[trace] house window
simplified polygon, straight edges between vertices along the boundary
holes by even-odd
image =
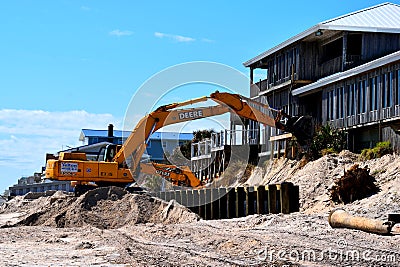
[[[165,148],[167,147],[167,142],[166,141],[162,141],[162,147]]]

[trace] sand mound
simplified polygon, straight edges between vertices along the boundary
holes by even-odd
[[[28,203],[22,198],[15,199],[13,204],[3,209],[3,212],[13,211],[18,207],[21,212],[21,206],[24,206],[25,215],[18,222],[7,226],[26,225],[43,225],[57,227],[78,227],[86,225],[90,225],[102,229],[107,229],[118,228],[128,225],[144,223],[161,223],[165,224],[174,223],[184,223],[198,220],[199,217],[183,206],[174,201],[169,203],[145,194],[132,194],[121,188],[115,187],[103,187],[92,190],[77,198],[66,195],[60,192],[48,197],[43,197],[33,200]]]

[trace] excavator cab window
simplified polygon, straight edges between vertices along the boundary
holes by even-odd
[[[117,145],[111,144],[109,145],[107,145],[105,150],[104,157],[104,161],[109,162],[111,162],[116,154],[117,153],[116,149],[117,151]]]

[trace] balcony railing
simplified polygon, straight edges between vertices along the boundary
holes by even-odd
[[[338,119],[330,120],[329,123],[339,128],[356,126],[362,124],[371,123],[375,123],[384,120],[395,118],[400,118],[400,105],[396,105],[394,106],[388,107],[377,110],[366,112],[360,114],[349,116],[344,119]]]
[[[342,57],[337,57],[332,59],[331,59],[320,64],[319,71],[320,69],[320,77],[324,77],[342,71]]]

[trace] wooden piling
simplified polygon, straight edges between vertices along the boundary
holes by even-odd
[[[188,190],[184,190],[180,191],[181,193],[181,203],[179,203],[185,206],[188,207]]]
[[[235,218],[236,216],[236,193],[235,188],[227,188],[228,192],[227,193],[227,218]]]
[[[167,202],[168,202],[173,198],[172,195],[173,191],[166,191],[165,194],[165,199],[163,199]]]
[[[165,200],[165,191],[161,191],[160,193],[159,191],[159,198],[163,200]]]
[[[267,212],[266,207],[268,207],[264,204],[267,204],[268,206],[268,201],[264,201],[267,199],[266,197],[268,193],[268,192],[265,191],[265,186],[257,186],[255,187],[256,195],[256,213],[259,214],[266,214]]]
[[[254,203],[255,199],[254,194],[254,187],[245,187],[245,193],[246,207],[245,205],[246,216],[249,215],[253,215],[255,212],[255,207]]]
[[[284,182],[280,185],[281,190],[279,191],[281,192],[280,197],[281,209],[281,213],[285,214],[289,214],[290,212],[290,196],[293,183]]]
[[[299,194],[299,186],[294,186],[292,183],[292,186],[290,196],[290,213],[294,212],[298,212],[300,211]]]
[[[193,205],[192,207],[192,211],[200,216],[199,205],[200,207],[200,197],[199,190],[195,190],[197,189],[193,190],[192,191],[192,195],[193,199],[192,201]]]
[[[205,220],[207,220],[211,219],[211,201],[212,203],[211,194],[211,189],[204,189],[205,191]]]
[[[199,216],[204,219],[205,219],[205,189],[200,189],[199,191],[198,189],[199,197]]]
[[[212,188],[211,190],[210,188],[211,194],[211,219],[218,219],[220,218],[219,213],[219,192],[218,188]]]
[[[227,189],[225,188],[219,188],[219,195],[220,197],[218,201],[219,205],[219,218],[222,219],[226,219],[228,214],[228,210],[227,193]]]
[[[237,218],[246,216],[245,215],[245,203],[246,199],[245,192],[243,187],[237,187],[235,188],[236,194],[236,216]]]
[[[174,190],[174,197],[173,197],[177,202],[181,204],[182,202],[181,196],[181,192],[180,190],[176,190],[175,192]]]
[[[191,189],[185,190],[186,192],[186,205],[184,206],[189,207],[191,207],[189,208],[193,207],[193,190]]]
[[[276,214],[278,213],[277,204],[276,206],[277,200],[277,188],[275,184],[271,184],[269,185],[268,186],[268,209],[269,213]]]

